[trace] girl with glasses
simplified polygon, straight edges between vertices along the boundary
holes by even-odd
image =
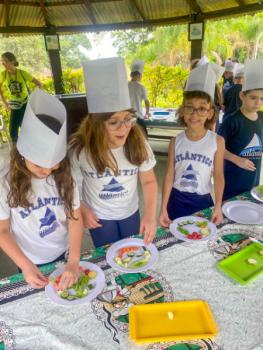
[[[144,243],[150,243],[154,238],[156,227],[157,184],[153,169],[156,162],[151,149],[140,127],[136,123],[136,119],[130,107],[126,70],[123,62],[119,57],[111,59],[103,59],[87,62],[87,70],[86,83],[88,83],[87,92],[88,106],[90,113],[73,136],[70,143],[70,152],[72,160],[73,170],[79,189],[81,200],[81,208],[85,227],[89,228],[93,242],[96,247],[120,240],[129,236],[140,233],[144,234]],[[144,215],[140,221],[138,205],[138,179],[141,184],[144,197]],[[109,84],[103,76],[113,75],[110,83],[109,94],[104,94]],[[100,80],[98,72],[103,74]],[[108,109],[114,112],[104,112]],[[123,70],[123,77],[119,74]],[[116,75],[118,78],[115,85]],[[90,99],[88,93],[93,97]]]
[[[215,74],[208,64],[207,68],[199,67],[191,71],[184,95],[183,105],[179,115],[179,119],[186,129],[175,138],[172,139],[169,146],[167,169],[163,184],[161,211],[160,214],[160,222],[162,226],[166,227],[176,218],[189,215],[213,205],[213,201],[211,196],[212,186],[211,180],[213,175],[214,180],[215,204],[211,220],[218,225],[223,220],[221,208],[224,183],[223,168],[224,146],[224,142],[223,138],[215,134],[211,129],[215,122],[218,113],[213,100],[215,81]],[[200,87],[196,90],[195,77]],[[209,73],[212,76],[208,80],[205,73]],[[206,82],[212,80],[210,86],[205,86]],[[205,80],[202,86],[202,76]]]
[[[81,124],[78,131],[74,134],[71,140],[71,146],[73,169],[79,179],[78,183],[82,182],[82,188],[80,195],[82,199],[81,206],[85,228],[89,228],[93,242],[96,247],[107,244],[140,232],[145,234],[145,243],[151,242],[155,234],[156,225],[155,220],[157,200],[157,185],[153,169],[156,162],[150,147],[147,143],[143,132],[136,123],[136,119],[130,111],[120,111],[120,112],[97,115],[90,114]],[[140,218],[138,206],[138,178],[143,188],[145,204],[144,215],[140,223]]]

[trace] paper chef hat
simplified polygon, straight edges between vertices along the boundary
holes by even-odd
[[[245,66],[244,83],[242,87],[242,91],[246,91],[256,89],[263,89],[263,60],[261,59],[250,59],[245,62]]]
[[[209,62],[209,58],[208,60],[207,56],[204,55],[204,57],[203,55],[196,65],[196,67],[201,66]]]
[[[17,148],[20,154],[28,160],[39,166],[47,168],[51,168],[62,160],[66,156],[67,146],[66,110],[63,104],[55,97],[37,88],[30,96],[29,99],[24,116],[19,137],[17,143]],[[50,116],[57,120],[61,123],[61,127],[58,134],[57,134],[42,122],[36,115],[40,114]]]
[[[234,62],[231,60],[226,60],[225,63],[225,71],[228,72],[233,72],[235,67],[235,62]]]
[[[140,60],[137,60],[133,61],[133,62],[131,66],[131,72],[133,72],[137,71],[142,74],[144,70],[144,62]]]
[[[212,100],[214,100],[215,85],[219,78],[220,78],[224,71],[224,67],[221,67],[216,64],[212,63],[207,63],[205,64],[200,66],[192,70],[190,73],[186,84],[185,91],[201,91],[205,92],[209,95],[211,96]]]
[[[235,78],[239,78],[244,77],[245,69],[244,65],[239,63],[238,62],[235,66],[234,72],[234,76]]]
[[[85,62],[83,66],[84,72],[87,99],[88,109],[89,113],[102,113],[123,111],[131,108],[128,86],[127,75],[124,60],[118,57],[112,58],[98,59]]]

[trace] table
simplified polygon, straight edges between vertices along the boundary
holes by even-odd
[[[262,278],[257,279],[246,287],[240,286],[217,271],[215,266],[218,256],[224,252],[224,246],[220,246],[220,240],[196,246],[186,244],[174,238],[169,231],[158,228],[155,243],[159,251],[159,261],[153,269],[139,274],[126,274],[115,272],[108,266],[105,260],[106,247],[97,248],[91,255],[85,253],[81,259],[97,263],[105,272],[107,284],[105,292],[92,302],[68,308],[55,304],[46,297],[44,291],[33,290],[23,281],[23,277],[19,274],[0,280],[0,336],[1,340],[0,349],[35,350],[88,350],[118,349],[171,350],[252,350],[256,345],[263,344],[263,287]],[[127,311],[130,305],[137,303],[186,300],[201,299],[208,301],[219,329],[219,335],[213,340],[204,340],[137,346],[128,339]],[[230,232],[243,232],[263,240],[263,228],[258,226],[238,225],[225,218],[223,223],[219,228],[219,234],[226,234]],[[209,219],[211,213],[211,208],[195,214]],[[56,268],[55,264],[49,264],[42,270],[47,275]],[[246,193],[236,199],[254,201],[247,192]],[[243,238],[234,245],[242,244],[247,240]]]

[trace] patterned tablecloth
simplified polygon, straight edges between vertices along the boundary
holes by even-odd
[[[82,259],[98,264],[105,272],[107,284],[102,294],[90,303],[67,307],[56,304],[47,298],[44,291],[34,290],[27,285],[20,274],[0,280],[0,349],[35,350],[107,350],[121,349],[168,350],[240,350],[263,349],[263,288],[262,277],[246,286],[240,286],[216,270],[216,262],[250,243],[249,236],[263,241],[263,228],[259,226],[237,225],[226,218],[218,230],[218,236],[212,242],[188,245],[174,238],[171,233],[160,228],[158,229],[155,244],[159,251],[159,261],[152,269],[143,273],[131,274],[115,272],[107,264],[105,257],[107,247],[101,247],[92,252],[84,253]],[[128,338],[128,309],[130,305],[147,303],[186,300],[205,299],[210,306],[219,329],[218,336],[214,339],[201,339],[197,341],[184,341],[137,346]],[[60,263],[47,265],[42,271],[48,276]],[[210,219],[211,208],[196,214]],[[248,193],[237,198],[252,200]]]

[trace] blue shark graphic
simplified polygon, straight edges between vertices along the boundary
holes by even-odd
[[[109,184],[102,186],[104,187],[102,191],[113,192],[120,192],[124,190],[124,187],[113,177],[109,183]]]
[[[196,175],[199,175],[199,172],[194,170],[192,165],[190,164],[183,173],[182,177],[181,178],[180,185],[183,187],[193,187],[195,190],[198,186],[198,180]]]
[[[40,228],[44,227],[45,226],[50,226],[55,220],[56,222],[56,217],[54,213],[55,212],[53,212],[48,208],[47,207],[44,218],[40,219],[41,224]]]
[[[39,235],[43,238],[48,235],[56,231],[56,230],[59,226],[58,222],[57,221],[55,213],[47,207],[44,217],[40,219],[41,224],[40,229]]]

